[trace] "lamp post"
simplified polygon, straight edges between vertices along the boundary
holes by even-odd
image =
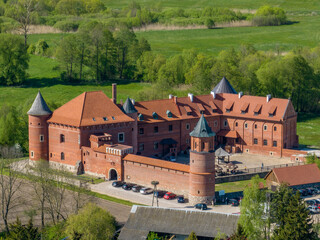
[[[158,196],[157,185],[160,183],[157,181],[152,181],[151,183],[154,187],[153,191],[152,206],[154,205],[154,198],[156,197],[156,201],[157,207],[159,207]],[[156,196],[155,195],[156,193]]]

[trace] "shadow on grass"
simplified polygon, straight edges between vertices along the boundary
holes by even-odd
[[[25,81],[23,85],[17,87],[26,88],[36,88],[51,87],[56,85],[77,86],[85,86],[83,85],[90,86],[111,86],[112,83],[116,83],[119,85],[124,85],[136,82],[136,83],[140,81],[121,79],[110,79],[103,82],[98,82],[98,84],[95,80],[89,81],[83,81],[79,82],[75,81],[70,82],[61,80],[60,78],[30,78]]]
[[[298,117],[297,121],[300,122],[304,122],[309,121],[314,119],[319,118],[319,122],[320,120],[320,114],[318,113],[298,113]]]

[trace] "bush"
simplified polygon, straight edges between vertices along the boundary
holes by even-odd
[[[34,44],[30,44],[27,51],[29,54],[35,54],[36,46]]]
[[[78,30],[80,23],[76,21],[64,20],[66,21],[61,21],[56,23],[54,26],[56,28],[60,30],[65,32],[76,31]]]
[[[39,55],[44,55],[48,49],[49,47],[49,46],[45,40],[42,39],[38,41],[35,47],[35,49],[34,54]]]
[[[252,23],[257,26],[275,26],[285,24],[287,23],[287,18],[284,10],[280,8],[276,7],[264,6],[258,9],[252,20]]]
[[[205,24],[208,29],[212,29],[215,25],[214,21],[210,18],[208,18],[205,20]]]

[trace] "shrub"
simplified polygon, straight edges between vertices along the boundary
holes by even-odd
[[[78,30],[80,23],[76,21],[64,20],[66,21],[61,21],[56,23],[54,26],[56,28],[60,30],[65,32],[76,31]]]
[[[275,26],[285,24],[287,23],[287,18],[284,10],[280,8],[276,7],[264,6],[258,9],[252,20],[252,23],[257,26]]]
[[[29,54],[35,54],[36,46],[34,44],[30,44],[27,51]]]
[[[214,21],[210,18],[208,18],[205,20],[205,24],[208,29],[212,29],[215,25]]]
[[[44,55],[48,49],[49,47],[49,46],[45,40],[42,39],[38,41],[35,47],[35,49],[34,54],[39,55]]]

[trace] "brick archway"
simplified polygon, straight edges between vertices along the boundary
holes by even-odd
[[[113,168],[109,170],[109,176],[108,174],[109,178],[107,179],[112,180],[118,180],[118,173],[116,169]]]

